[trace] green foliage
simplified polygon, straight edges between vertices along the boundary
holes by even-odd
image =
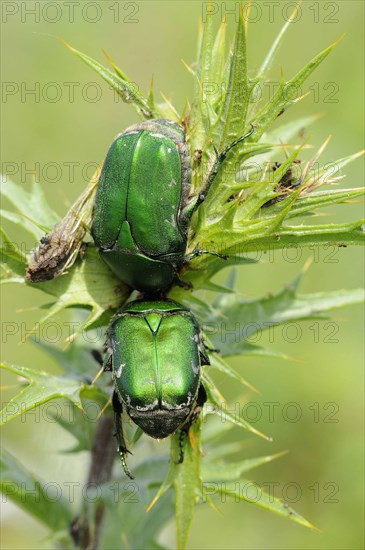
[[[189,233],[188,251],[206,249],[228,255],[228,260],[206,255],[195,258],[184,270],[181,278],[192,283],[194,292],[174,287],[169,296],[188,306],[202,323],[207,342],[220,350],[220,354],[210,353],[211,367],[205,368],[203,378],[208,392],[209,406],[184,442],[185,461],[178,465],[179,443],[177,435],[172,437],[169,467],[167,456],[147,457],[134,468],[137,482],[127,485],[119,468],[112,478],[123,487],[116,505],[110,483],[104,483],[102,495],[93,505],[95,511],[98,505],[107,511],[101,547],[140,548],[159,548],[158,535],[173,513],[171,488],[174,489],[178,548],[185,548],[196,503],[206,502],[214,507],[218,496],[236,497],[285,517],[307,527],[313,527],[309,522],[278,499],[272,499],[252,482],[242,478],[243,474],[280,456],[276,455],[235,462],[232,458],[240,443],[222,443],[222,437],[235,425],[269,440],[244,419],[227,412],[224,399],[210,377],[210,369],[222,372],[249,388],[255,390],[225,359],[229,355],[286,357],[279,352],[254,345],[248,341],[255,331],[296,320],[322,319],[330,310],[363,301],[362,291],[356,290],[301,294],[297,292],[301,275],[280,293],[247,301],[235,292],[232,274],[225,288],[211,280],[222,268],[253,263],[248,253],[286,248],[330,245],[343,246],[364,244],[363,221],[308,224],[323,207],[347,203],[363,196],[364,189],[332,189],[342,176],[339,171],[360,154],[351,155],[314,173],[312,169],[326,143],[301,170],[300,183],[294,188],[281,186],[282,180],[306,147],[305,143],[293,147],[298,130],[315,121],[315,116],[272,127],[277,118],[296,102],[294,93],[335,47],[337,42],[316,56],[290,80],[283,80],[274,96],[261,104],[253,101],[255,86],[265,81],[281,40],[290,23],[286,23],[257,73],[248,77],[246,26],[241,12],[232,48],[226,53],[226,23],[222,23],[214,38],[213,17],[209,15],[200,40],[199,62],[196,68],[188,67],[195,81],[195,95],[189,116],[184,119],[167,99],[161,104],[155,104],[152,88],[147,98],[110,59],[111,70],[68,45],[70,50],[113,87],[124,101],[131,104],[142,118],[168,117],[185,124],[193,160],[193,189],[201,190],[215,157],[214,146],[221,150],[253,127],[254,131],[248,140],[231,150],[206,199],[194,215]],[[119,282],[100,259],[92,242],[88,242],[83,257],[79,253],[83,240],[87,240],[95,188],[95,179],[61,222],[49,207],[39,185],[34,183],[30,194],[9,181],[2,186],[2,194],[10,203],[12,209],[3,211],[4,218],[20,227],[35,243],[45,232],[60,239],[66,251],[66,261],[58,267],[54,280],[38,283],[34,286],[52,298],[40,324],[68,308],[86,309],[89,313],[78,332],[107,326],[112,315],[129,297],[130,291]],[[110,388],[104,380],[86,381],[91,348],[75,341],[67,351],[48,349],[59,362],[64,374],[55,376],[26,367],[4,364],[4,368],[21,377],[20,392],[2,409],[2,424],[51,399],[65,398],[75,403],[75,424],[58,421],[76,440],[72,453],[87,450],[96,430],[82,416],[84,400],[96,401],[106,416],[110,413]],[[66,549],[73,545],[67,529],[75,514],[67,502],[61,501],[51,507],[40,489],[43,483],[5,452],[2,463],[3,491],[16,503],[47,526]],[[28,260],[7,235],[2,231],[3,284],[32,285],[24,278]],[[252,328],[238,341],[225,334],[237,323]],[[25,479],[41,498],[24,498],[18,488]],[[201,288],[220,294],[210,305],[202,301],[197,293]],[[208,83],[225,83],[226,94],[209,94]],[[259,177],[246,168],[245,162],[254,159],[263,169]],[[233,491],[236,480],[254,489],[253,494]],[[137,487],[138,498],[134,506],[127,505],[131,487]],[[93,514],[82,505],[80,514],[92,523]],[[140,436],[139,430],[128,434],[132,445]],[[274,171],[269,163],[286,156]],[[201,160],[193,154],[201,150]]]
[[[1,481],[1,489],[5,498],[8,497],[28,513],[46,525],[52,532],[61,531],[67,531],[67,525],[72,521],[72,512],[65,499],[55,499],[53,495],[49,496],[41,489],[45,482],[29,472],[7,452],[3,450],[0,463]]]

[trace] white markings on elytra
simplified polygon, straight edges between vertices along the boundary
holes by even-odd
[[[167,186],[169,187],[176,186],[177,184],[176,180],[173,177],[168,184]]]
[[[200,369],[200,368],[199,364],[195,364],[194,361],[191,361],[191,366],[194,374],[198,374]]]
[[[174,228],[176,228],[176,220],[174,215],[171,215],[171,221],[167,219],[164,220],[164,222],[170,225]]]
[[[115,340],[111,342],[111,348],[114,353],[116,353],[119,348],[120,344],[120,341],[116,340]]]
[[[154,400],[153,402],[146,407],[144,407],[137,405],[132,408],[137,411],[149,411],[154,408],[158,406],[158,400]]]
[[[162,404],[162,409],[165,410],[169,410],[173,411],[185,409],[189,403],[190,402],[179,404],[181,405],[172,405],[167,402],[163,400],[162,400],[161,404]],[[161,409],[161,408],[159,409],[160,411]]]
[[[118,369],[116,370],[115,375],[118,378],[120,378],[122,373],[122,371],[125,366],[125,364],[121,363]]]

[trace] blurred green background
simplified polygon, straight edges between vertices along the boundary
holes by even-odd
[[[102,48],[147,93],[153,74],[157,99],[161,90],[181,110],[187,97],[192,98],[193,81],[180,59],[192,64],[196,57],[198,21],[207,5],[197,1],[105,2],[2,2],[2,39],[3,119],[2,170],[29,190],[34,170],[53,208],[61,215],[84,188],[96,164],[101,163],[114,136],[137,119],[133,108],[119,101],[104,83],[57,41],[58,36],[103,63]],[[242,502],[219,503],[222,515],[203,505],[198,509],[193,524],[189,548],[312,549],[363,549],[363,413],[364,397],[363,374],[363,308],[354,306],[334,313],[334,325],[303,323],[298,341],[292,342],[297,327],[276,330],[271,346],[296,358],[293,363],[264,359],[234,362],[247,379],[261,391],[261,395],[241,395],[230,381],[221,379],[221,390],[231,401],[255,402],[249,413],[257,428],[273,436],[273,444],[242,434],[243,458],[288,449],[290,454],[250,475],[262,484],[275,483],[275,495],[283,498],[321,530],[312,532]],[[320,162],[329,162],[360,150],[363,144],[364,2],[346,0],[341,2],[303,1],[299,19],[289,30],[270,77],[277,82],[281,71],[289,78],[322,49],[346,32],[344,39],[309,81],[310,95],[286,114],[287,119],[320,112],[325,114],[309,131],[313,145],[319,146],[330,133],[333,137]],[[294,278],[309,257],[315,258],[301,285],[303,293],[363,286],[363,250],[342,248],[337,251],[305,251],[297,258],[287,258],[276,252],[274,261],[241,268],[238,278],[239,290],[248,298],[276,291]],[[85,474],[88,459],[82,455],[62,455],[59,451],[70,446],[70,437],[51,422],[38,421],[29,415],[26,422],[19,419],[2,429],[2,445],[45,480],[81,480]],[[57,365],[38,347],[21,336],[41,318],[37,307],[48,300],[36,290],[7,287],[3,292],[2,323],[22,323],[23,330],[3,338],[3,357],[20,365],[57,372]],[[257,68],[295,3],[291,2],[253,2],[249,32],[249,67]],[[1,548],[52,548],[45,529],[9,503],[3,506]],[[228,27],[233,32],[237,2],[213,2],[217,26],[226,8]],[[360,159],[346,169],[347,178],[343,184],[353,188],[363,184],[363,165]],[[330,208],[328,221],[336,214],[344,221],[361,216],[362,204]],[[3,378],[5,401],[15,393],[14,377]],[[160,542],[174,546],[173,524],[165,529]],[[289,404],[294,402],[300,418],[291,423],[285,414],[295,415]],[[274,418],[269,418],[269,403],[276,403]],[[9,226],[15,238],[23,242],[23,236]],[[264,335],[260,344],[269,344],[269,335]],[[28,248],[35,243],[25,241]]]

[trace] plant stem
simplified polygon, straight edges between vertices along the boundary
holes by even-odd
[[[113,435],[114,431],[114,422],[111,416],[105,414],[99,419],[91,452],[91,459],[88,477],[86,485],[86,489],[90,487],[98,487],[104,484],[111,479],[114,460],[116,455],[116,449]],[[93,524],[89,524],[87,511],[84,511],[81,517],[75,519],[71,526],[71,534],[76,545],[82,550],[98,550],[105,511],[105,503],[101,500],[96,506],[94,512]]]

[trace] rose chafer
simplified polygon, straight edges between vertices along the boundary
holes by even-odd
[[[169,300],[131,301],[117,315],[107,331],[107,346],[108,350],[105,360],[106,369],[112,370],[114,382],[113,406],[115,414],[116,434],[120,456],[126,474],[131,477],[126,464],[125,457],[128,452],[123,434],[122,415],[123,410],[147,435],[160,440],[179,430],[182,437],[197,417],[206,399],[206,393],[201,380],[201,365],[210,364],[197,321],[190,311],[178,303]]]
[[[172,121],[161,119],[147,121],[131,126],[113,142],[107,154],[101,173],[96,195],[91,233],[102,257],[116,275],[131,288],[151,294],[163,292],[175,281],[179,281],[177,274],[181,265],[203,251],[197,251],[186,258],[188,224],[194,211],[204,200],[229,150],[252,133],[253,129],[233,143],[219,154],[202,190],[196,196],[191,196],[191,159],[183,128]]]

